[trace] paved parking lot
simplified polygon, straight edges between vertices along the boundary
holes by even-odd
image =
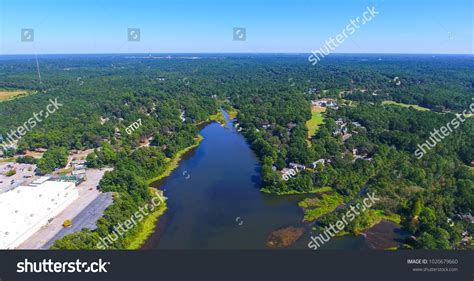
[[[2,193],[12,189],[20,185],[26,185],[32,181],[34,176],[34,172],[36,168],[36,165],[24,164],[15,163],[11,162],[0,163],[0,193]],[[16,174],[9,177],[5,176],[5,173],[13,169],[16,169]]]
[[[102,193],[93,201],[81,212],[77,216],[72,219],[72,226],[67,228],[63,228],[51,239],[45,244],[40,249],[48,249],[52,246],[55,241],[60,239],[67,235],[72,233],[81,231],[83,228],[87,228],[91,230],[95,230],[97,220],[103,216],[104,211],[113,201],[113,193]]]
[[[41,249],[53,243],[56,235],[64,229],[62,225],[65,220],[72,220],[74,225],[75,218],[81,214],[84,210],[85,213],[79,217],[78,224],[87,225],[95,224],[97,216],[96,214],[107,207],[105,203],[112,203],[105,198],[104,198],[91,205],[101,194],[97,188],[99,182],[106,171],[106,169],[88,169],[86,172],[87,180],[79,185],[77,187],[79,193],[79,197],[57,216],[47,225],[43,227],[24,242],[18,249]],[[89,212],[89,206],[93,209],[89,215],[84,215]]]

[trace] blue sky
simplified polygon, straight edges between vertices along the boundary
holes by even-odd
[[[199,52],[222,53],[228,52],[275,53],[308,53],[312,50],[320,48],[329,37],[334,37],[344,29],[350,20],[362,15],[367,6],[374,6],[379,13],[373,20],[362,26],[336,49],[333,53],[401,53],[472,54],[474,42],[473,23],[474,8],[471,0],[295,0],[193,0],[61,0],[0,0],[0,54],[34,54],[97,53],[194,53]],[[34,28],[35,42],[20,42],[21,28]],[[233,27],[246,27],[247,41],[233,41]],[[140,28],[141,42],[127,42],[127,28]]]

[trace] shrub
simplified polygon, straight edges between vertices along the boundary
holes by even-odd
[[[10,177],[16,174],[16,169],[11,169],[13,170],[10,170],[4,174],[8,177]]]

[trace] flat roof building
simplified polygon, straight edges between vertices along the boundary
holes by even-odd
[[[40,177],[40,178],[33,181],[30,185],[35,186],[37,186],[44,183],[50,179],[50,177],[46,176],[42,176],[44,177]]]
[[[0,249],[13,249],[17,247],[66,208],[78,197],[78,191],[74,182],[63,182],[47,181],[35,186],[20,186],[7,192],[0,194]]]

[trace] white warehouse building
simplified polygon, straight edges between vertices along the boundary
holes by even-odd
[[[17,247],[26,240],[43,226],[47,224],[49,220],[55,217],[74,201],[78,196],[78,191],[74,183],[70,182],[64,182],[46,181],[36,186],[20,186],[7,192],[0,194],[0,249],[13,249]]]

